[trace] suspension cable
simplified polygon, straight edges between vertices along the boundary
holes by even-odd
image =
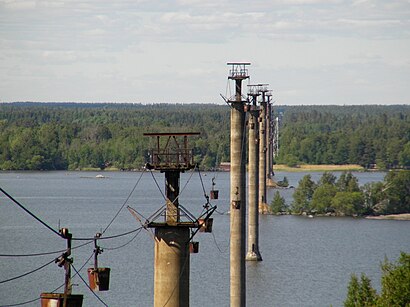
[[[36,301],[40,299],[40,297],[36,297],[36,298],[23,302],[19,303],[3,305],[0,305],[0,307],[9,307],[20,306],[28,304]],[[84,263],[78,271],[81,271],[92,257],[94,256],[94,251],[91,255]],[[65,285],[65,282],[58,287],[54,289],[51,293],[54,293]],[[91,241],[76,247],[74,248],[78,248],[87,244],[91,243],[93,241]],[[74,278],[77,274],[76,272],[72,277]],[[74,249],[73,247],[72,249]],[[55,261],[54,259],[53,261]]]
[[[0,284],[1,284],[15,280],[26,276],[40,270],[45,267],[55,262],[55,258],[47,263],[41,266],[40,267],[33,270],[11,278],[1,281],[0,280]]]
[[[72,267],[77,274],[83,282],[87,287],[93,294],[104,306],[108,307],[108,305],[94,292],[96,291],[93,291],[84,279],[79,272],[79,270],[78,272],[72,263],[71,265]]]
[[[130,192],[128,196],[120,208],[109,223],[106,227],[102,232],[102,234],[104,234],[114,221],[117,217],[121,211],[127,203],[134,192],[140,181],[142,177],[146,170],[146,168],[145,167],[141,174],[139,178]]]
[[[206,193],[206,192],[203,181],[200,170],[199,169],[198,167],[198,172],[200,180],[204,194],[204,196],[207,200],[208,201],[209,199]]]
[[[131,243],[140,233],[142,229],[141,227],[138,232],[127,242],[119,246],[115,247],[102,247],[103,249],[108,250],[116,250],[124,247]]]
[[[115,235],[105,237],[101,237],[97,239],[99,240],[104,240],[116,238],[128,235],[133,233],[136,232],[142,228],[143,227],[140,227],[133,230],[123,233]],[[82,241],[87,240],[85,241],[94,240],[94,238],[84,238],[78,237],[80,238],[72,238],[72,240]]]
[[[155,183],[162,195],[165,201],[167,200],[167,199],[162,190],[159,186],[159,185],[154,175],[153,174],[152,170],[150,170],[150,172],[152,176],[152,179],[153,177]]]
[[[0,254],[0,257],[31,257],[48,255],[53,254],[58,254],[66,251],[66,249],[62,250],[61,250],[50,252],[37,253],[27,254]],[[90,241],[71,248],[72,250],[80,248],[93,242],[94,241]]]
[[[31,212],[15,199],[10,195],[3,189],[0,186],[0,191],[12,201],[27,213],[30,215],[44,226],[56,234],[60,237],[61,237],[61,234],[53,228],[47,224]]]

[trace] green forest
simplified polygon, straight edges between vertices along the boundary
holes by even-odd
[[[229,147],[230,109],[228,105],[205,104],[125,104],[103,103],[21,103],[0,103],[0,170],[68,170],[94,168],[139,169],[145,164],[149,147],[149,138],[142,136],[147,132],[201,132],[200,136],[192,139],[191,145],[194,149],[195,158],[204,170],[218,167],[220,162],[229,162]],[[395,106],[286,106],[274,107],[274,116],[280,117],[279,155],[275,162],[289,164],[359,164],[365,167],[377,166],[384,169],[391,168],[410,168],[410,106],[397,105]]]
[[[366,168],[377,165],[378,168],[384,169],[410,167],[410,106],[382,106],[378,105],[368,106],[298,106],[279,108],[276,111],[283,116],[279,140],[280,150],[277,162],[290,165],[302,163],[311,164],[358,164]]]

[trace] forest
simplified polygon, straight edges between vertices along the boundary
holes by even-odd
[[[206,104],[153,104],[77,103],[45,103],[20,102],[18,103],[0,103],[0,170],[68,170],[96,168],[101,169],[140,169],[146,162],[150,145],[149,138],[142,136],[147,132],[200,132],[200,136],[192,139],[191,145],[194,149],[195,159],[203,169],[217,168],[220,162],[229,162],[230,109],[228,105]],[[279,154],[274,162],[291,165],[304,164],[359,164],[368,168],[376,166],[381,169],[402,168],[410,168],[410,106],[404,105],[381,106],[377,105],[347,106],[274,106],[274,117],[280,118]]]
[[[410,213],[410,171],[405,170],[389,171],[382,182],[371,182],[359,187],[358,179],[349,172],[342,173],[339,178],[328,172],[324,173],[318,182],[314,182],[309,174],[304,176],[300,181],[293,194],[293,201],[288,209],[286,206],[284,200],[276,195],[273,200],[271,206],[273,212],[291,211],[294,214],[314,214],[334,216],[355,216]]]
[[[386,106],[377,105],[367,106],[299,106],[279,108],[275,111],[282,117],[279,142],[280,146],[279,156],[276,162],[291,165],[303,163],[310,164],[358,164],[366,168],[371,168],[375,166],[381,169],[405,168],[410,166],[410,106],[406,105]]]

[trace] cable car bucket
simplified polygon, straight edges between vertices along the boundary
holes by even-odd
[[[210,192],[210,198],[212,199],[216,199],[214,200],[218,199],[219,194],[219,190],[215,190],[214,188],[215,184],[214,179],[215,181],[215,177],[213,177],[212,180],[212,188]]]
[[[88,271],[89,284],[90,288],[94,291],[105,291],[109,290],[110,268],[103,267],[99,268],[98,265],[98,255],[104,251],[97,244],[97,240],[101,237],[101,233],[97,233],[94,238],[94,268],[88,268],[87,273]]]

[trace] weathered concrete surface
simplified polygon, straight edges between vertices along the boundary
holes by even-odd
[[[189,306],[189,279],[190,265],[189,240],[190,230],[186,227],[174,227],[160,227],[155,229],[155,236],[156,240],[155,245],[154,266],[155,264],[154,281],[154,307],[160,307],[166,306],[169,307],[182,307]]]
[[[262,259],[259,249],[259,223],[258,196],[259,192],[258,188],[259,182],[259,134],[258,136],[259,128],[259,124],[258,120],[259,110],[253,110],[249,112],[248,133],[248,143],[249,147],[248,154],[248,239],[246,259],[248,261],[261,261]]]

